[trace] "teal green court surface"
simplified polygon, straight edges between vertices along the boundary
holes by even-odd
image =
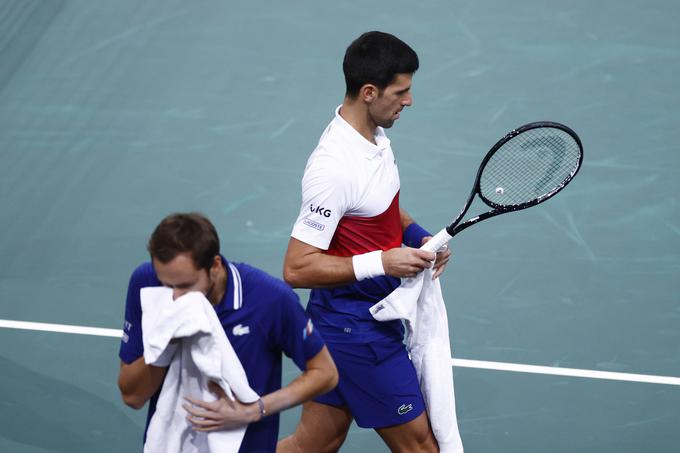
[[[141,452],[145,413],[124,406],[117,390],[119,332],[130,271],[147,258],[145,244],[154,226],[170,212],[194,210],[206,213],[217,226],[227,258],[250,263],[280,277],[283,256],[300,204],[300,180],[307,158],[344,94],[341,62],[346,46],[362,32],[377,29],[397,34],[418,52],[421,65],[413,80],[414,104],[388,132],[400,169],[402,206],[428,230],[435,232],[456,216],[471,188],[477,167],[489,147],[508,131],[530,121],[549,120],[565,123],[579,133],[585,148],[584,167],[571,185],[545,205],[483,222],[453,239],[454,258],[442,278],[452,342],[459,425],[467,453],[641,453],[672,453],[680,450],[680,127],[680,27],[680,3],[662,0],[588,1],[344,1],[240,2],[211,0],[181,1],[3,0],[0,4],[0,320],[0,451],[16,453]],[[341,452],[388,451],[376,433],[353,426]],[[295,408],[282,416],[280,437],[292,432],[301,412]],[[86,334],[50,331],[45,325],[20,322],[101,328]],[[293,379],[299,371],[287,360],[284,381]]]

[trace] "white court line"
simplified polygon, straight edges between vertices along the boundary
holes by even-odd
[[[612,380],[673,385],[680,386],[680,378],[676,377],[648,375],[566,368],[529,365],[509,363],[452,358],[451,362],[452,366],[457,367],[540,374]],[[0,319],[0,328],[6,328],[89,335],[120,338],[123,332],[119,329],[98,328],[79,326],[7,320]]]
[[[7,320],[0,319],[0,328],[6,328],[43,331],[65,333],[79,334],[121,338],[123,333],[121,329],[117,329],[100,328],[55,324]]]
[[[494,362],[452,358],[451,361],[453,367],[462,367],[503,371],[530,373],[599,379],[661,384],[676,385],[680,386],[680,378],[676,377],[648,375],[580,369],[553,367],[529,365],[499,362]]]

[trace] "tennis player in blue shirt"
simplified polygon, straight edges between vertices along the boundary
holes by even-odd
[[[195,402],[195,409],[187,405],[188,417],[197,431],[210,431],[248,425],[240,452],[275,452],[278,435],[279,412],[302,403],[335,387],[338,379],[336,368],[324,343],[304,311],[297,296],[286,283],[246,264],[229,262],[220,254],[219,239],[213,224],[201,214],[186,213],[168,215],[156,228],[147,245],[152,260],[136,268],[130,279],[126,301],[124,331],[119,354],[121,363],[118,383],[124,403],[138,410],[149,400],[148,423],[155,410],[157,400],[167,369],[146,364],[143,357],[140,292],[141,287],[165,286],[173,289],[175,298],[191,291],[200,291],[212,303],[229,340],[244,368],[251,388],[262,396],[261,401],[250,404],[232,403],[216,385],[214,390],[219,398],[216,402]],[[282,388],[282,352],[290,357],[303,372],[289,384]]]

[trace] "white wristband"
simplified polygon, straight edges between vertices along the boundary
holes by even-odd
[[[356,279],[359,281],[366,279],[386,275],[382,264],[382,260],[381,256],[382,252],[380,249],[376,251],[353,256],[352,259],[353,268]]]

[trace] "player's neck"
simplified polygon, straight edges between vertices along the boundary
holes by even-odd
[[[219,272],[217,277],[215,280],[214,285],[210,293],[208,298],[212,306],[216,306],[221,302],[224,297],[226,291],[228,276],[228,274],[224,265],[222,265]]]
[[[377,126],[368,113],[368,110],[364,104],[358,101],[346,97],[340,109],[340,116],[368,141],[375,144],[375,135]]]

